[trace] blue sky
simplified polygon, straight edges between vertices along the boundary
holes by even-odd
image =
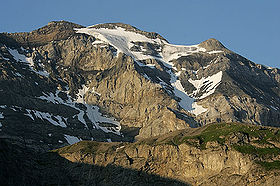
[[[15,32],[30,31],[45,25],[49,22],[55,20],[66,20],[87,26],[99,23],[112,22],[121,22],[130,24],[146,31],[151,31],[158,32],[171,43],[176,44],[196,44],[210,38],[215,38],[219,40],[227,47],[232,50],[257,63],[280,68],[280,10],[280,0],[237,0],[233,1],[221,0],[137,0],[74,0],[50,0],[46,1],[34,0],[10,0],[1,2],[0,21],[0,32]]]

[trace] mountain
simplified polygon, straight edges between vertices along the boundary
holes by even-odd
[[[87,27],[64,21],[54,21],[43,27],[28,33],[0,33],[0,123],[0,132],[1,138],[15,138],[22,142],[39,150],[52,149],[60,147],[83,140],[108,141],[132,141],[168,133],[174,131],[201,126],[217,122],[238,122],[268,126],[280,126],[280,120],[280,73],[279,69],[256,64],[226,48],[223,44],[215,39],[209,39],[197,45],[184,46],[171,44],[159,34],[151,32],[142,31],[132,26],[121,23],[107,23]]]
[[[64,21],[53,21],[47,25],[31,32],[15,33],[0,33],[0,178],[3,185],[190,185],[226,185],[230,184],[249,185],[276,185],[279,181],[280,141],[279,132],[280,120],[280,70],[257,64],[231,51],[216,39],[209,39],[199,44],[186,46],[170,44],[166,39],[157,33],[143,31],[124,23],[106,23],[87,27]]]

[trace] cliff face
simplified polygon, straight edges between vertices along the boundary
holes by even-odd
[[[156,33],[145,32],[129,25],[118,23],[101,24],[86,28],[76,24],[62,21],[50,23],[44,27],[29,33],[0,34],[0,59],[1,63],[0,82],[1,87],[0,96],[0,108],[1,136],[16,138],[38,146],[43,149],[51,149],[83,140],[112,141],[130,141],[160,135],[174,131],[216,122],[232,122],[236,121],[260,125],[279,126],[280,116],[279,108],[280,100],[279,95],[280,74],[279,69],[265,67],[254,63],[234,53],[223,46],[219,41],[212,39],[205,41],[198,45],[182,46],[169,44],[163,37]]]
[[[3,139],[0,142],[0,177],[3,185],[117,185],[236,185],[264,185],[275,186],[279,185],[280,177],[280,134],[279,129],[270,127],[257,127],[252,125],[248,125],[235,123],[221,123],[217,124],[211,124],[203,128],[189,129],[181,130],[157,137],[150,138],[133,143],[115,142],[108,143],[102,142],[84,141],[49,152],[37,152],[27,146],[23,146],[17,140]]]
[[[279,141],[278,134],[273,137],[273,134],[278,133],[278,129],[247,126],[239,124],[216,124],[201,129],[195,130],[189,129],[168,134],[160,137],[148,139],[131,144],[123,143],[100,143],[84,141],[71,146],[56,150],[59,155],[72,162],[77,162],[104,167],[112,166],[122,167],[168,178],[195,185],[276,185],[280,182],[279,161]]]

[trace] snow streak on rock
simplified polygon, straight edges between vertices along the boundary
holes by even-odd
[[[94,123],[97,129],[100,129],[107,133],[110,132],[120,135],[120,131],[121,127],[119,123],[114,118],[110,118],[102,116],[102,113],[99,112],[99,108],[97,106],[93,106],[86,103],[85,99],[85,95],[89,90],[89,88],[84,85],[83,84],[82,89],[79,89],[79,91],[77,95],[77,99],[75,102],[84,104],[86,107],[87,108],[86,113],[87,116],[92,123]],[[104,127],[99,124],[108,123],[110,124],[110,126]]]
[[[46,112],[42,112],[35,110],[26,109],[26,111],[29,113],[25,114],[25,115],[29,116],[33,121],[34,119],[33,115],[34,116],[42,120],[46,120],[50,123],[56,126],[59,126],[65,128],[68,126],[66,124],[67,118],[62,117],[58,115],[54,115]]]
[[[76,143],[80,141],[83,141],[77,137],[69,135],[65,135],[67,134],[63,135],[66,137],[64,137],[68,143],[69,144],[71,145]]]
[[[163,40],[159,39],[151,39],[141,34],[130,31],[126,31],[124,28],[118,27],[114,29],[102,28],[96,28],[90,27],[86,28],[75,29],[77,33],[82,33],[94,36],[97,40],[93,44],[105,43],[110,45],[117,49],[118,53],[122,52],[127,55],[133,57],[137,65],[141,67],[148,67],[156,69],[155,65],[151,64],[144,64],[140,61],[147,59],[155,59],[162,62],[169,70],[165,71],[171,76],[170,84],[173,88],[174,95],[180,98],[179,104],[183,109],[196,115],[200,114],[208,110],[199,105],[194,100],[199,98],[195,96],[201,89],[206,92],[199,99],[205,98],[214,92],[216,87],[218,86],[221,79],[219,79],[220,73],[216,76],[210,77],[209,81],[211,82],[207,83],[207,78],[201,79],[202,83],[206,85],[206,90],[204,85],[200,86],[200,82],[190,80],[191,84],[193,82],[197,88],[197,92],[190,95],[187,94],[182,85],[179,78],[180,72],[174,67],[174,63],[171,61],[177,59],[183,56],[187,56],[195,53],[202,52],[206,52],[206,49],[198,46],[198,45],[185,46],[183,45],[176,45],[170,44]],[[153,44],[160,47],[155,51],[159,54],[156,56],[146,54],[142,46],[138,48],[137,52],[131,50],[135,43],[140,43],[138,42],[143,42]],[[164,88],[168,86],[162,80],[159,84]],[[208,54],[213,54],[223,52],[221,51],[212,51]],[[147,74],[143,74],[144,78],[151,80]]]
[[[179,105],[185,110],[189,111],[193,110],[192,105],[192,104],[194,101],[194,99],[188,96],[187,91],[186,93],[178,77],[181,74],[179,73],[175,74],[171,72],[171,70],[170,69],[169,73],[171,77],[171,78],[170,82],[174,89],[174,93],[177,97],[181,98]]]
[[[103,114],[99,112],[99,108],[100,107],[87,104],[85,100],[85,95],[89,92],[94,91],[95,94],[94,88],[93,87],[90,91],[88,87],[84,85],[83,85],[81,89],[79,89],[75,99],[73,99],[67,94],[68,99],[66,100],[61,99],[58,95],[61,91],[57,90],[55,94],[51,93],[48,94],[44,93],[44,96],[37,97],[39,98],[55,104],[63,104],[67,106],[69,106],[79,111],[79,113],[72,117],[77,117],[80,122],[84,124],[87,129],[88,127],[87,123],[85,119],[87,117],[94,126],[94,128],[103,130],[104,132],[108,133],[110,132],[115,134],[120,135],[120,131],[121,127],[119,123],[113,118],[106,117],[102,115]],[[77,103],[82,104],[85,106],[86,110],[83,110],[76,105]],[[109,124],[108,126],[100,126],[104,123]]]
[[[3,113],[1,111],[0,114],[0,119],[4,119]],[[0,121],[0,127],[2,127],[2,123]]]
[[[34,67],[34,62],[32,58],[33,57],[27,57],[24,55],[19,53],[18,50],[14,49],[12,49],[8,48],[9,53],[11,54],[16,61],[21,62],[27,64],[30,68],[30,70],[39,75],[47,77],[49,76],[49,73],[44,70],[45,71],[35,70]],[[23,47],[22,50],[24,50]]]
[[[197,89],[192,93],[191,92],[191,96],[197,99],[202,99],[214,93],[216,88],[217,88],[220,83],[222,79],[222,71],[219,72],[211,76],[204,78],[206,77],[202,77],[202,78],[198,80],[193,80],[191,79],[187,80]],[[203,95],[200,95],[201,94]]]

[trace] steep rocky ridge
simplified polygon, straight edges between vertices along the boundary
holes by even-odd
[[[222,123],[207,126],[202,128],[182,130],[158,137],[143,140],[132,144],[124,143],[100,143],[84,141],[55,151],[63,157],[72,162],[77,162],[105,167],[113,165],[157,175],[164,177],[170,178],[194,185],[231,185],[235,184],[240,185],[277,185],[280,179],[279,164],[279,130],[274,128],[257,127],[250,125],[239,124],[235,123],[229,124]]]
[[[214,39],[207,40],[198,45],[186,46],[171,45],[163,37],[156,33],[145,32],[129,25],[118,23],[101,24],[85,28],[76,24],[63,21],[50,23],[46,26],[29,33],[0,33],[1,89],[0,93],[1,99],[0,108],[1,136],[10,137],[18,137],[22,140],[40,146],[45,149],[57,147],[83,140],[114,141],[133,141],[135,137],[138,139],[155,136],[174,131],[216,122],[229,122],[236,121],[261,125],[279,126],[280,116],[279,106],[280,100],[280,70],[256,64],[229,50],[218,41]]]
[[[0,42],[5,44],[9,46],[20,47],[20,46],[27,47],[34,47],[44,45],[50,43],[48,42],[64,40],[75,34],[73,28],[82,28],[83,26],[76,24],[64,21],[55,21],[48,23],[48,25],[47,25],[31,32],[15,33],[1,33],[0,36]]]

